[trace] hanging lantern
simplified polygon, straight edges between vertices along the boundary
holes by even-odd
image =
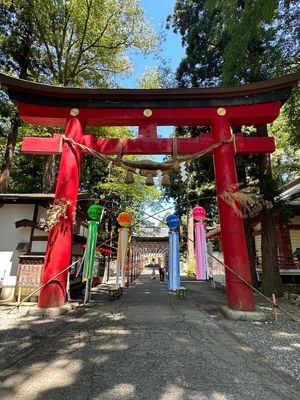
[[[131,184],[134,183],[134,177],[132,172],[131,171],[127,171],[126,178],[125,176],[125,181],[123,181],[127,184]]]
[[[101,205],[97,204],[92,204],[88,209],[87,213],[90,219],[94,220],[98,220],[99,221],[102,215],[103,209],[103,207]]]
[[[153,175],[150,173],[148,174],[147,175],[145,184],[148,186],[153,186],[154,184]]]
[[[169,175],[165,173],[162,178],[162,186],[170,186],[170,179]]]
[[[166,223],[168,227],[172,230],[174,230],[178,228],[180,224],[180,221],[177,215],[174,214],[170,214],[166,219]]]
[[[125,212],[120,212],[117,218],[118,223],[123,227],[127,227],[130,226],[131,222],[131,215]]]
[[[205,218],[206,214],[206,212],[204,208],[199,206],[197,206],[192,210],[193,218],[193,219],[197,221],[201,221]]]

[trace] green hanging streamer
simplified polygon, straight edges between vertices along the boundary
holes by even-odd
[[[99,222],[95,221],[89,221],[88,224],[88,235],[86,247],[86,251],[84,263],[83,277],[82,280],[83,282],[89,279],[92,279],[93,277],[94,266],[95,254],[97,239],[98,228]]]
[[[87,281],[93,278],[94,267],[95,253],[97,242],[97,237],[98,231],[99,221],[102,215],[102,206],[94,204],[89,207],[88,211],[88,215],[92,220],[88,222],[88,233],[86,246],[84,264],[83,275],[82,282]]]

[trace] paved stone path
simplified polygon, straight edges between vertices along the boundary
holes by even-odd
[[[118,301],[110,302],[100,292],[99,303],[89,309],[75,311],[72,319],[53,336],[49,336],[27,355],[17,361],[12,360],[12,366],[0,372],[0,400],[7,400],[78,400],[202,400],[206,399],[219,400],[242,400],[246,399],[281,400],[299,400],[300,385],[289,376],[275,369],[253,350],[245,345],[213,320],[195,304],[192,298],[180,299],[168,293],[167,285],[156,280],[150,280],[150,275],[143,274],[134,286],[130,287]]]

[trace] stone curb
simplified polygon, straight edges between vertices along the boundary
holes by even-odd
[[[74,309],[79,305],[75,303],[71,303],[73,304],[66,304],[62,306],[58,307],[44,308],[40,308],[36,306],[32,308],[27,311],[27,315],[32,316],[37,316],[54,317],[65,314]]]
[[[260,321],[264,321],[266,318],[264,313],[260,311],[242,311],[230,309],[228,306],[222,306],[221,309],[222,314],[228,319],[233,320],[245,320]]]

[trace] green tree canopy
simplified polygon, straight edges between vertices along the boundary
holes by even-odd
[[[91,87],[93,86],[104,87],[113,82],[117,76],[131,73],[132,62],[129,56],[129,52],[135,52],[145,54],[157,51],[158,37],[150,24],[146,19],[144,13],[137,0],[88,0],[84,1],[78,0],[17,0],[13,1],[5,0],[1,6],[2,16],[2,24],[0,40],[2,47],[1,57],[3,69],[8,72],[19,75],[24,70],[22,76],[31,77],[35,69],[38,73],[38,80],[65,86],[71,85]],[[28,65],[23,67],[24,59]],[[25,49],[28,54],[24,58]]]
[[[0,71],[22,78],[64,86],[109,87],[116,85],[118,78],[131,73],[132,62],[130,56],[134,52],[146,54],[157,51],[158,37],[147,20],[138,0],[88,0],[84,1],[78,0],[3,0],[0,6]],[[18,142],[18,129],[21,123],[14,107],[2,93],[1,96],[0,110],[1,118],[0,126],[2,162],[0,174],[0,191],[6,191],[8,187],[8,181],[13,162],[14,153],[21,158],[20,162],[16,162],[16,167],[19,171],[13,174],[16,181],[21,175],[24,156],[15,147]],[[25,190],[25,182],[19,183],[15,181],[11,185],[11,189]],[[34,129],[28,127],[26,133],[30,134]],[[50,164],[55,165],[49,157]],[[29,185],[27,191],[33,186]]]
[[[128,51],[146,54],[156,50],[157,36],[145,17],[144,12],[137,0],[108,0],[104,1],[94,0],[71,0],[67,2],[63,0],[28,0],[33,12],[35,26],[38,31],[38,39],[43,52],[43,60],[47,66],[48,72],[44,79],[66,86],[70,85],[83,86],[99,86],[103,87],[115,80],[116,75],[128,75],[131,71],[132,63],[128,55]]]
[[[293,17],[300,14],[300,3],[295,0],[286,1],[276,0],[177,0],[173,14],[168,18],[167,25],[182,35],[182,42],[186,47],[186,56],[182,61],[177,71],[178,87],[202,86],[239,85],[283,75],[299,69],[299,19],[295,21]],[[277,251],[272,212],[266,206],[262,211],[263,272],[270,268],[268,279],[264,279],[266,293],[281,293],[279,282],[279,273],[276,269],[277,261]],[[239,175],[246,181],[250,171],[255,169],[261,191],[267,200],[274,202],[274,196],[277,192],[276,183],[272,178],[269,155],[261,155],[258,157],[244,158],[240,165]],[[284,127],[291,126],[289,130],[291,143],[299,143],[299,97],[296,90],[283,111]],[[281,180],[296,176],[291,169],[298,168],[298,163],[282,155],[273,158],[278,169],[276,175]],[[190,167],[190,178],[189,187],[201,187],[204,183],[201,177],[201,171],[205,170],[204,176],[209,176],[210,165],[205,165],[204,158],[199,160],[197,167],[199,173],[193,174],[193,163]],[[256,136],[268,136],[268,130],[266,126],[256,126]],[[176,135],[192,135],[196,128],[184,131],[177,128]],[[256,159],[255,168],[245,168],[248,164],[248,159]],[[278,140],[279,145],[284,149],[284,140]],[[283,163],[286,167],[286,171],[283,170]],[[201,133],[202,128],[197,130]]]

